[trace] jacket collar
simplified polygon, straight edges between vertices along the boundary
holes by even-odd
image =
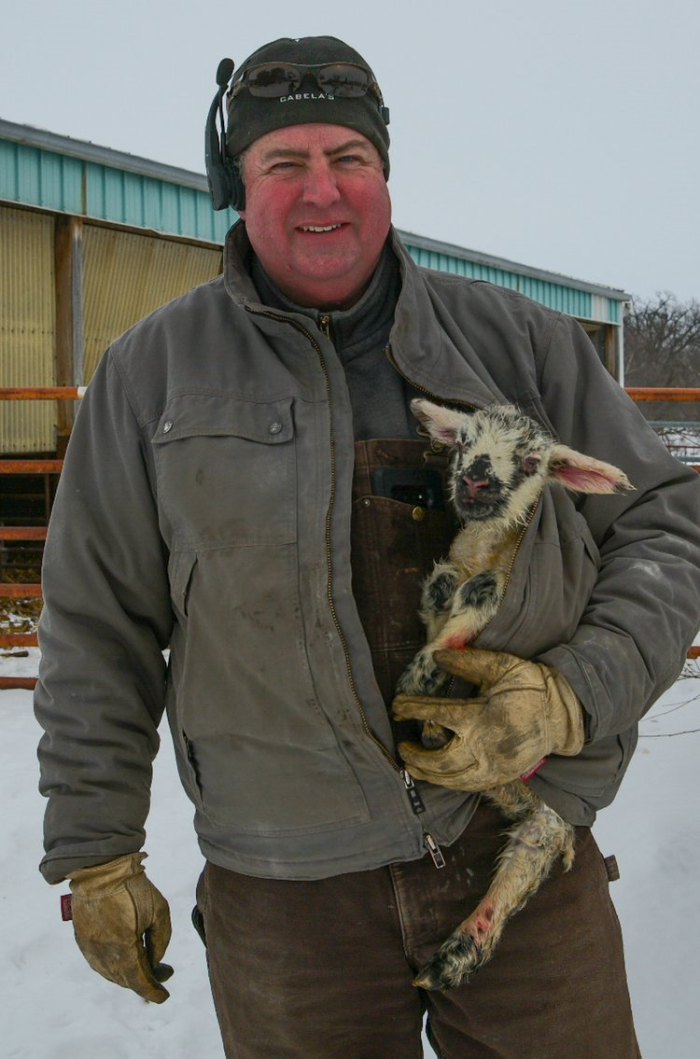
[[[473,328],[470,310],[472,280],[456,275],[432,272],[417,265],[396,232],[392,228],[391,244],[399,263],[402,283],[390,339],[390,353],[397,369],[415,385],[436,399],[479,407],[507,401],[492,379],[487,366],[474,347],[470,338]]]
[[[342,361],[346,363],[373,347],[383,348],[386,344],[388,334],[393,323],[400,282],[398,266],[393,252],[387,242],[368,288],[350,309],[326,311],[299,306],[283,294],[266,273],[257,257],[253,256],[250,268],[252,278],[259,297],[266,306],[304,315],[320,328],[328,333]]]
[[[435,399],[456,402],[479,407],[506,400],[493,381],[486,365],[470,341],[469,280],[419,268],[392,226],[387,242],[399,263],[401,286],[390,336],[390,355],[398,371],[411,383]],[[224,249],[224,282],[226,290],[235,303],[252,314],[259,314],[260,325],[270,313],[270,307],[262,303],[251,276],[253,252],[243,222],[239,221],[228,232]],[[275,308],[275,319],[295,319],[308,327],[309,320],[302,310]],[[444,284],[459,284],[458,302],[445,298]]]

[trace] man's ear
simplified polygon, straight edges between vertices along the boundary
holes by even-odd
[[[463,426],[466,417],[464,413],[438,405],[421,398],[414,398],[410,404],[411,410],[414,415],[428,431],[432,438],[448,446],[453,446],[456,442],[459,431]]]
[[[551,448],[548,470],[550,480],[558,482],[572,491],[594,494],[611,494],[622,493],[635,489],[624,472],[615,466],[584,455],[564,445],[556,445]]]

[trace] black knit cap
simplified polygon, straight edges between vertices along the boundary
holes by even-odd
[[[227,153],[235,158],[262,135],[287,126],[310,123],[324,123],[345,126],[360,132],[376,147],[382,160],[385,176],[389,175],[389,134],[387,129],[388,113],[372,90],[357,98],[329,97],[321,91],[310,73],[294,94],[283,98],[262,98],[254,96],[244,87],[236,96],[228,96]],[[296,39],[281,38],[262,47],[249,56],[236,72],[233,85],[249,67],[263,63],[275,62],[308,65],[341,62],[355,63],[373,72],[361,55],[342,41],[330,35]]]

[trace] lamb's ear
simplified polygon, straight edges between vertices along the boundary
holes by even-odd
[[[584,455],[564,445],[554,445],[550,451],[550,458],[548,470],[550,479],[558,482],[572,491],[595,494],[611,494],[622,493],[635,489],[624,472],[615,466]]]
[[[465,414],[433,403],[421,398],[415,398],[410,403],[411,410],[414,415],[430,433],[431,437],[449,446],[455,445],[458,431],[464,423]]]

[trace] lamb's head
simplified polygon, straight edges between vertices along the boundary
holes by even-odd
[[[454,449],[450,469],[450,493],[456,511],[462,522],[498,519],[509,525],[523,521],[544,487],[554,481],[574,491],[590,493],[621,493],[633,488],[625,474],[616,467],[584,455],[556,442],[540,425],[511,405],[495,405],[469,414],[437,405],[423,399],[413,399],[411,409],[433,438]]]

